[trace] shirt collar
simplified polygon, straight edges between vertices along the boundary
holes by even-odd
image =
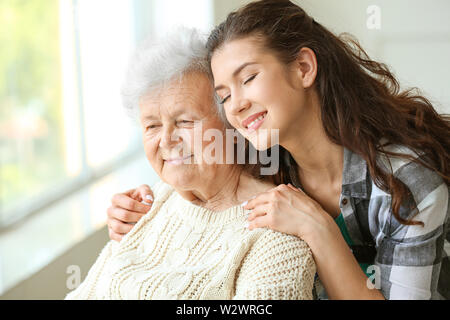
[[[342,190],[342,194],[348,196],[359,198],[370,198],[370,193],[371,183],[370,178],[368,174],[368,170],[366,161],[359,155],[344,147],[344,160],[343,167]]]

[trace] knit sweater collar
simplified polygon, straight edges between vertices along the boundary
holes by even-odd
[[[174,214],[179,214],[182,219],[185,219],[196,223],[194,224],[215,225],[222,225],[244,220],[248,211],[243,209],[240,205],[234,206],[221,211],[215,211],[196,205],[185,199],[180,195],[176,192],[173,192],[176,202],[175,207],[181,210],[173,210]]]

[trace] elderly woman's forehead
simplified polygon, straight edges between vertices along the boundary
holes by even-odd
[[[181,104],[187,106],[196,108],[194,109],[202,110],[208,113],[215,112],[214,99],[214,93],[210,80],[205,76],[193,76],[187,75],[179,79],[174,80],[167,84],[155,90],[153,90],[148,94],[147,99],[149,98],[161,106],[177,105]]]
[[[192,89],[193,88],[198,88],[208,93],[213,92],[213,84],[211,80],[207,74],[197,71],[193,71],[182,74],[178,77],[172,80],[169,84],[171,87],[186,88]]]

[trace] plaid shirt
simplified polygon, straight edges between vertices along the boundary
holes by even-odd
[[[373,270],[380,273],[374,275],[376,285],[378,275],[379,288],[386,299],[448,299],[450,291],[450,245],[450,233],[448,232],[450,211],[449,199],[450,189],[438,174],[416,163],[403,158],[379,156],[379,164],[391,172],[410,189],[411,195],[401,207],[399,213],[402,218],[423,221],[425,226],[415,225],[410,226],[399,223],[392,214],[391,195],[378,188],[372,180],[365,160],[344,147],[344,158],[342,192],[340,198],[340,206],[349,235],[355,245],[366,246],[363,229],[370,230],[371,241],[375,246],[376,252]],[[384,150],[407,154],[417,157],[421,156],[406,148],[390,145]],[[291,171],[291,181],[300,186],[297,176]],[[292,158],[288,156],[287,160],[292,167]],[[414,210],[409,209],[411,205],[418,207]]]

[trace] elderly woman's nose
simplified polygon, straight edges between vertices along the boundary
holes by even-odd
[[[159,146],[162,148],[168,148],[172,147],[177,144],[181,141],[181,136],[178,134],[176,129],[163,129],[162,133]]]
[[[236,100],[232,103],[232,107],[231,110],[232,114],[236,115],[248,109],[251,105],[251,104],[250,100],[243,98],[241,99],[234,99]]]

